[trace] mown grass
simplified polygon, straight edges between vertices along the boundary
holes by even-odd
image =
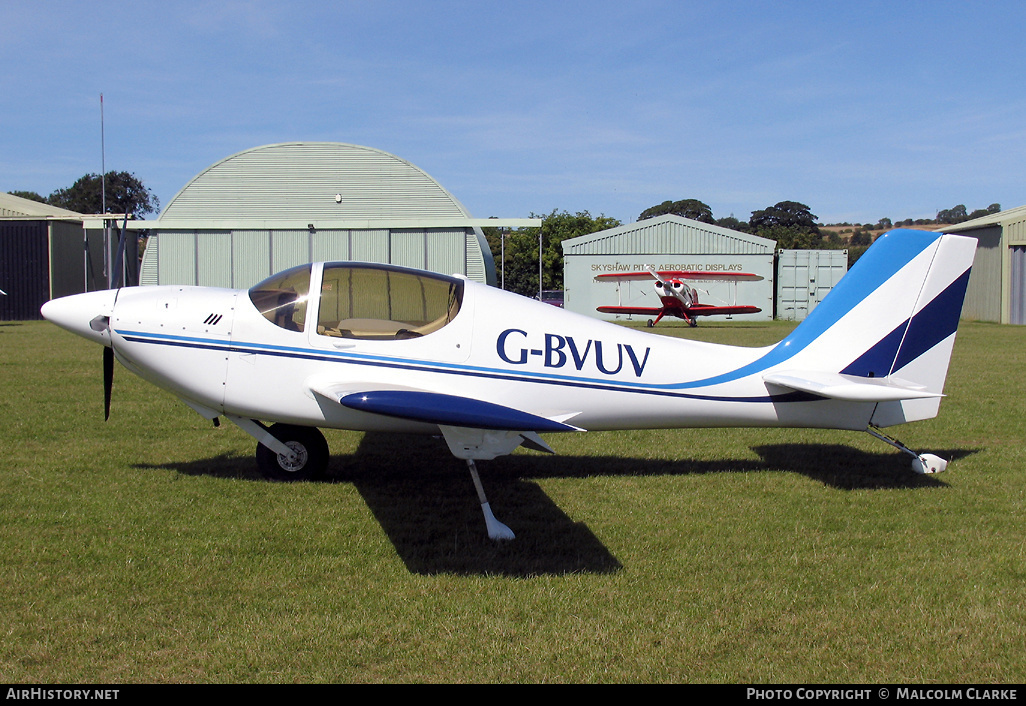
[[[480,466],[494,509],[519,537],[501,545],[487,541],[468,473],[437,440],[327,432],[334,456],[326,482],[281,485],[261,480],[252,463],[253,441],[229,424],[215,430],[179,402],[117,367],[112,419],[103,423],[99,348],[42,322],[0,324],[0,444],[5,462],[0,492],[0,682],[1020,682],[1026,674],[1025,403],[1026,328],[963,323],[940,417],[894,431],[907,445],[953,458],[949,472],[935,478],[912,475],[906,457],[865,434],[802,430],[688,430],[551,436],[558,457],[524,451]],[[791,329],[786,323],[739,323],[686,328],[666,326],[660,332],[748,345],[770,344]]]

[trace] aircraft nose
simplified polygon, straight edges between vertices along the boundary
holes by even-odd
[[[113,311],[117,290],[111,289],[68,296],[49,301],[42,306],[41,313],[45,319],[73,333],[106,346],[112,345],[108,328],[109,319]]]

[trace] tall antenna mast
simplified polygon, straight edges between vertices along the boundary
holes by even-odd
[[[103,95],[101,92],[100,96],[101,118],[101,213],[106,215],[105,160],[105,137],[104,124]],[[113,277],[110,265],[110,233],[108,221],[104,218],[103,240],[104,250],[103,254],[104,272],[107,278],[107,286],[110,287]]]
[[[103,96],[101,92],[100,97],[101,119],[101,212],[106,214],[105,197],[105,146],[104,117]]]

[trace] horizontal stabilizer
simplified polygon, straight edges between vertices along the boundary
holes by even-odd
[[[768,383],[833,399],[864,402],[879,402],[942,397],[942,394],[931,392],[922,386],[894,378],[872,378],[826,372],[792,371],[784,371],[764,375],[763,379]]]
[[[581,431],[576,427],[562,422],[497,404],[475,399],[439,393],[393,389],[357,392],[345,395],[339,399],[340,404],[351,409],[417,421],[455,427],[515,431],[558,432]]]

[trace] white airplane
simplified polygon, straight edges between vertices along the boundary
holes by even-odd
[[[182,286],[127,287],[63,297],[41,307],[45,319],[104,346],[106,413],[115,358],[134,373],[171,392],[206,419],[225,417],[258,440],[257,463],[265,475],[279,479],[308,479],[325,471],[329,447],[317,427],[442,435],[452,453],[468,464],[491,538],[510,539],[514,533],[493,516],[474,462],[508,454],[521,445],[551,452],[540,433],[679,427],[808,427],[866,431],[909,454],[917,473],[945,471],[946,461],[930,454],[917,454],[879,429],[937,415],[976,244],[972,238],[915,230],[897,230],[879,238],[830,293],[781,343],[763,348],[734,347],[661,336],[604,322],[461,278],[373,263],[311,263],[288,270],[245,290]]]

